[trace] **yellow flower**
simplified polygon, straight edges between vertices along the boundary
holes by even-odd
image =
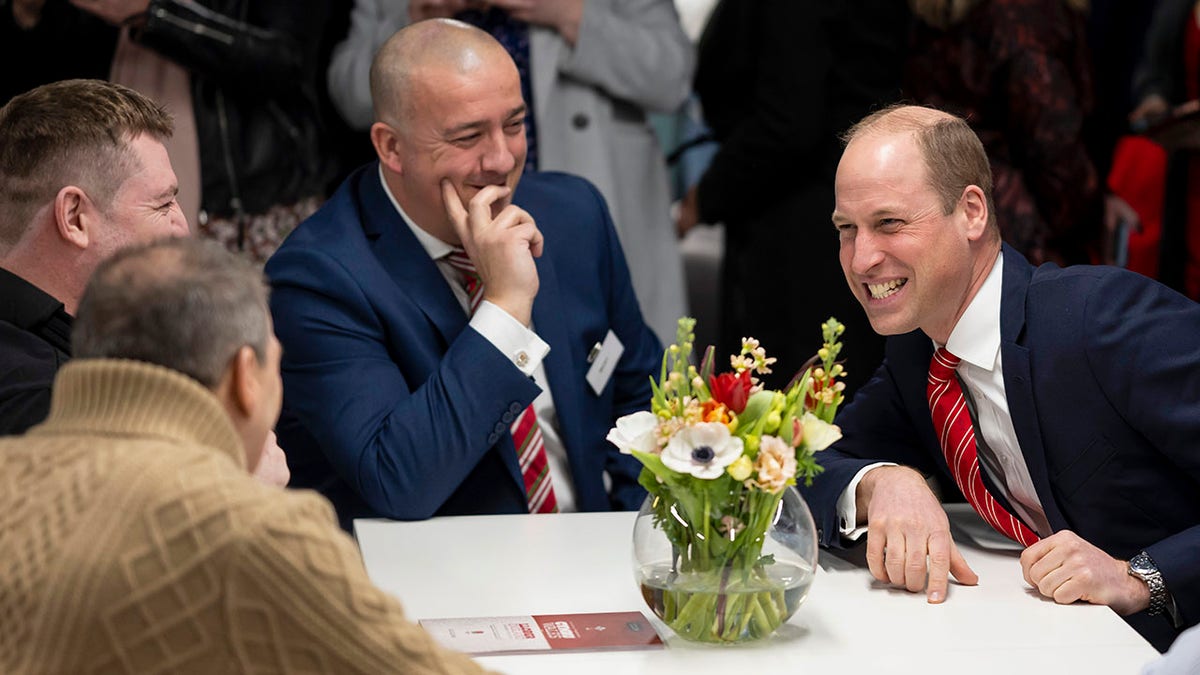
[[[776,410],[773,410],[767,414],[764,430],[768,433],[774,433],[778,431],[782,420],[780,412]]]
[[[731,422],[729,413],[725,405],[710,399],[702,404],[701,422],[719,422],[727,425]]]
[[[727,473],[736,481],[744,481],[749,477],[753,469],[753,464],[747,456],[743,455],[726,468]]]

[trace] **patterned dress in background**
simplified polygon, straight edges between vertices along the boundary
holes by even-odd
[[[992,163],[996,215],[1005,241],[1022,252],[1035,264],[1047,261],[1074,263],[1089,262],[1089,251],[1098,243],[1102,227],[1099,181],[1082,139],[1084,120],[1093,103],[1092,77],[1086,48],[1084,17],[1060,0],[982,0],[958,23],[943,30],[918,22],[912,36],[906,74],[906,92],[917,101],[965,116],[981,139]]]

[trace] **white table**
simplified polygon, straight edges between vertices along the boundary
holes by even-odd
[[[943,605],[927,605],[924,596],[876,584],[862,563],[821,551],[819,570],[805,604],[771,639],[750,645],[712,646],[691,644],[676,638],[646,607],[633,580],[631,554],[632,513],[444,517],[423,522],[355,521],[356,532],[369,575],[378,586],[398,597],[411,619],[639,610],[653,619],[669,645],[662,650],[495,655],[478,659],[487,667],[514,675],[555,673],[611,675],[685,673],[866,673],[963,674],[1088,673],[1135,674],[1158,653],[1108,608],[1083,604],[1060,606],[1039,597],[1022,579],[1017,553],[977,547],[955,532],[964,556],[981,579],[978,587],[952,586]],[[952,523],[974,526],[978,518],[953,510]]]

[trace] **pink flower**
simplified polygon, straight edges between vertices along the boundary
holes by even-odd
[[[758,456],[755,462],[756,479],[750,479],[751,484],[768,492],[777,493],[793,482],[797,469],[797,464],[794,450],[786,443],[777,437],[764,435],[761,439]]]

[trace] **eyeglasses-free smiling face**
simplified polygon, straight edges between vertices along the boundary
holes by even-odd
[[[447,178],[465,206],[483,188],[490,185],[503,185],[515,190],[523,170],[527,151],[524,125],[526,106],[521,94],[519,74],[505,54],[503,58],[483,60],[466,70],[449,67],[432,67],[414,88],[418,96],[411,117],[401,131],[401,190],[409,203],[402,204],[418,221],[432,223],[446,219],[440,183]],[[511,202],[511,194],[492,205],[493,216]],[[453,232],[447,223],[446,232]]]
[[[951,214],[945,214],[942,203],[927,177],[927,168],[911,132],[869,132],[855,138],[844,151],[835,180],[836,205],[832,220],[839,233],[841,266],[852,291],[863,306],[875,331],[883,335],[903,334],[919,328],[943,345],[982,279],[978,264],[980,246],[974,245],[984,234],[987,213],[981,190],[969,186]],[[982,203],[982,221],[978,220]]]
[[[164,146],[160,141],[146,134],[141,134],[128,143],[128,148],[131,156],[128,161],[132,170],[119,187],[109,204],[101,210],[107,230],[100,244],[104,257],[124,247],[170,236],[188,236],[189,227],[177,201],[178,183]]]

